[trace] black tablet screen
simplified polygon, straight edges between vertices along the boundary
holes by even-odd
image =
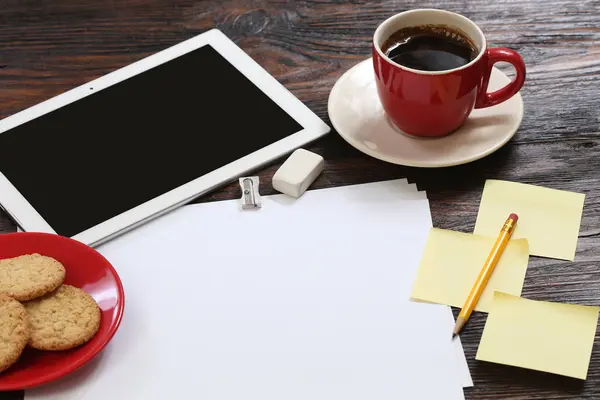
[[[285,112],[213,48],[208,45],[0,134],[0,170],[59,235],[72,236],[257,150],[301,130],[302,126]]]

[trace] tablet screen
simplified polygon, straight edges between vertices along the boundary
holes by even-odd
[[[169,191],[303,129],[298,123],[208,44],[200,48],[47,114],[0,134],[0,170],[59,235],[73,236]]]

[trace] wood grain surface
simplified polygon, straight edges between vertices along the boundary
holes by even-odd
[[[427,191],[436,227],[472,232],[485,178],[505,179],[586,193],[586,200],[575,262],[531,258],[523,293],[527,298],[600,305],[600,101],[600,2],[596,0],[438,0],[343,1],[339,0],[220,0],[188,1],[160,0],[52,0],[3,0],[0,9],[0,117],[5,117],[214,27],[219,28],[328,123],[326,107],[329,92],[338,77],[348,68],[369,56],[371,35],[380,22],[395,13],[414,8],[442,8],[464,14],[480,25],[493,46],[509,47],[520,52],[527,63],[528,77],[522,92],[526,114],[516,137],[494,154],[471,164],[445,169],[413,169],[387,164],[365,156],[345,143],[335,132],[310,147],[325,158],[326,170],[313,187],[318,188],[405,177]],[[462,336],[475,387],[465,390],[466,399],[600,399],[600,340],[597,336],[587,381],[583,382],[546,374],[474,361],[486,316],[476,314]],[[240,195],[237,185],[230,185],[200,200],[207,201],[236,198]],[[14,231],[14,225],[2,214],[0,222],[1,232]],[[273,164],[260,172],[261,178],[269,179],[278,166]],[[22,399],[23,393],[0,394],[0,400]]]

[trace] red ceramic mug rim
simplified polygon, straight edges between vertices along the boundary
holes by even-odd
[[[487,48],[487,43],[484,35],[481,29],[472,21],[466,17],[459,14],[448,11],[436,9],[416,9],[397,14],[387,19],[378,26],[373,37],[373,45],[379,56],[395,67],[404,70],[417,74],[426,75],[442,75],[469,68],[480,60]],[[466,34],[475,44],[479,51],[477,57],[467,64],[457,68],[447,70],[435,71],[427,71],[419,70],[403,66],[393,61],[385,55],[381,48],[385,40],[394,32],[404,27],[422,25],[430,23],[434,24],[447,25],[459,29]],[[415,21],[411,23],[401,23],[404,18]],[[426,21],[430,20],[433,22],[420,22],[422,17]]]

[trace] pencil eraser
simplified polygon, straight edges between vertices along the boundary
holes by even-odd
[[[276,172],[273,177],[272,184],[274,189],[280,192],[296,198],[300,197],[321,173],[324,168],[324,159],[319,155],[303,149],[296,149]]]

